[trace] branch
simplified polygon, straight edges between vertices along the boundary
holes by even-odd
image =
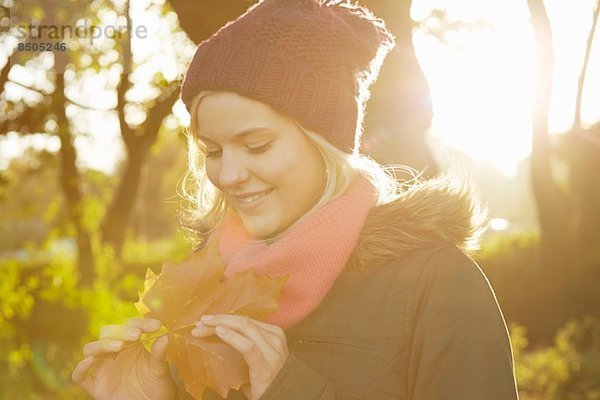
[[[166,88],[156,100],[156,105],[147,111],[149,114],[148,118],[145,122],[142,127],[144,131],[143,137],[147,145],[152,145],[156,139],[159,130],[166,116],[167,116],[171,113],[173,105],[179,97],[179,86],[180,82],[173,82],[170,86]]]
[[[585,56],[578,82],[578,88],[576,100],[575,121],[576,127],[580,128],[582,126],[581,115],[582,99],[584,86],[591,52],[597,24],[600,12],[600,0],[597,0],[595,10],[593,15],[593,19],[592,24],[587,40]]]
[[[0,73],[0,92],[4,90],[5,83],[8,81],[8,77],[11,67],[10,63],[7,59],[7,62],[2,69]]]
[[[102,236],[105,242],[110,243],[118,253],[122,247],[128,222],[137,194],[141,177],[141,169],[150,153],[149,149],[155,141],[160,127],[165,117],[170,114],[172,107],[179,95],[177,82],[173,82],[169,87],[165,88],[153,106],[148,109],[148,117],[144,124],[134,132],[127,149],[128,157],[121,179],[109,206],[102,225]]]
[[[132,56],[130,44],[130,35],[125,35],[125,39],[121,41],[123,49],[122,52],[122,60],[123,72],[117,88],[117,109],[121,134],[127,151],[135,144],[135,134],[134,132],[125,121],[125,103],[126,105],[125,94],[131,85],[128,78],[132,62]],[[125,10],[125,16],[129,27],[131,27],[130,8],[129,1],[126,1],[124,6]]]
[[[70,103],[74,105],[83,109],[94,111],[102,111],[106,112],[115,110],[115,108],[103,108],[95,107],[88,105],[86,105],[74,100],[71,98],[67,96],[65,96],[66,100]]]
[[[42,91],[38,89],[34,88],[31,87],[19,82],[11,80],[7,80],[6,82],[9,82],[30,91],[35,92],[44,96],[44,95],[48,95],[47,94]]]

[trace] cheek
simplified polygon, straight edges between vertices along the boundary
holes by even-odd
[[[289,157],[278,157],[270,163],[270,168],[263,169],[263,175],[264,179],[284,189],[284,192],[288,195],[302,191],[303,182],[302,159],[297,159],[287,156]]]
[[[301,157],[292,158],[288,157],[285,161],[287,163],[285,175],[281,177],[281,181],[285,181],[288,195],[294,199],[294,202],[302,203],[303,206],[312,205],[315,199],[319,197],[324,187],[325,177],[325,167],[320,153],[311,151],[314,149],[310,148],[301,153]]]
[[[247,163],[247,169],[252,181],[258,181],[266,184],[280,187],[286,186],[292,181],[291,176],[298,167],[298,163],[288,148],[283,146],[278,146],[271,149],[266,153],[253,156]]]

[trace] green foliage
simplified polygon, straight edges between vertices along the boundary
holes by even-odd
[[[145,267],[157,268],[166,261],[177,261],[192,248],[180,233],[171,239],[163,239],[152,242],[128,240],[125,246],[125,256],[123,260],[118,259],[110,247],[104,246],[96,239],[93,247],[99,275],[90,288],[81,288],[77,286],[78,275],[74,256],[70,246],[60,246],[56,242],[48,241],[41,245],[31,245],[29,251],[30,256],[26,261],[17,259],[4,259],[0,261],[0,370],[7,372],[0,375],[1,399],[25,398],[30,399],[81,399],[82,391],[71,383],[70,375],[74,366],[81,358],[81,348],[84,343],[96,338],[103,325],[124,323],[128,318],[139,316],[133,304],[143,286]],[[127,270],[132,260],[145,266],[135,271]]]
[[[478,259],[497,265],[507,261],[511,262],[522,263],[523,261],[534,262],[537,255],[537,246],[539,239],[539,234],[536,232],[525,231],[512,234],[498,235],[486,238],[478,255]],[[522,259],[525,256],[527,260]]]
[[[532,232],[523,232],[515,234],[496,236],[485,241],[477,260],[492,283],[500,305],[509,322],[516,365],[517,380],[522,400],[600,400],[600,314],[597,308],[582,305],[581,295],[594,291],[598,280],[592,274],[564,284],[561,297],[546,290],[547,282],[543,266],[539,264],[539,236]]]
[[[35,278],[29,279],[23,284],[20,281],[20,266],[18,262],[14,261],[9,261],[0,265],[0,320],[0,327],[16,316],[29,316],[34,301],[30,291],[40,284],[35,281]]]
[[[164,260],[167,258],[173,262],[179,262],[191,252],[191,243],[186,239],[186,235],[182,232],[178,232],[173,238],[155,240],[150,242],[144,241],[127,240],[123,248],[123,257],[126,262],[135,262],[150,265],[158,260]]]
[[[2,172],[4,178],[3,189],[7,195],[0,202],[0,251],[7,251],[24,247],[27,243],[42,242],[51,230],[64,222],[65,218],[65,211],[62,207],[63,201],[58,182],[58,165],[56,156],[50,152],[29,150],[21,157],[12,161],[7,169]]]
[[[63,145],[58,151],[28,150],[0,172],[0,366],[0,399],[81,399],[83,393],[69,381],[72,368],[81,357],[81,344],[97,337],[100,327],[107,324],[121,323],[131,316],[138,316],[133,304],[142,287],[146,268],[158,269],[165,260],[178,261],[191,250],[182,234],[174,234],[177,224],[174,210],[179,204],[175,201],[164,201],[172,196],[185,164],[181,144],[171,136],[180,127],[172,122],[170,134],[162,146],[155,146],[152,159],[146,164],[145,185],[140,191],[133,210],[123,254],[119,256],[98,237],[119,180],[119,170],[113,177],[99,171],[86,170],[81,158],[77,156],[78,176],[65,176]],[[36,79],[30,92],[39,92],[35,104],[21,99],[0,101],[0,107],[19,120],[13,129],[24,135],[33,132],[44,132],[46,138],[56,136],[57,128],[45,123],[50,120],[67,127],[74,142],[84,133],[94,136],[97,132],[89,127],[86,119],[98,111],[86,109],[97,105],[87,92],[71,88],[85,87],[85,80],[102,78],[106,91],[115,95],[119,80],[109,76],[118,66],[123,68],[121,77],[126,83],[129,71],[152,69],[147,79],[129,79],[134,92],[143,94],[118,105],[119,109],[132,104],[148,115],[156,103],[156,97],[178,77],[196,47],[178,30],[174,13],[167,14],[167,7],[156,2],[142,7],[153,19],[142,19],[147,25],[170,28],[149,30],[157,34],[147,40],[157,45],[143,57],[137,53],[147,45],[133,47],[134,57],[130,58],[124,46],[128,41],[104,41],[104,47],[79,44],[72,49],[64,77],[70,101],[65,104],[67,120],[61,120],[55,110],[62,96],[50,97],[56,85],[47,85],[45,79]],[[20,24],[37,15],[40,20],[73,25],[79,18],[88,17],[92,23],[115,23],[124,19],[124,5],[107,0],[92,1],[62,0],[56,1],[12,1],[11,12]],[[79,286],[78,247],[81,231],[89,233],[96,275],[91,287]],[[37,77],[49,74],[48,65],[34,64],[38,57],[23,53],[13,55],[12,61],[25,67]],[[76,179],[82,198],[77,207],[68,209],[63,182]],[[55,70],[61,70],[59,57],[55,57]],[[79,227],[73,223],[73,214],[78,216]],[[168,63],[158,63],[167,54]]]
[[[526,336],[527,330],[522,326],[515,324],[511,324],[511,338],[516,364],[516,371],[521,400],[596,400],[600,399],[600,319],[592,317],[588,317],[577,320],[571,320],[555,334],[554,345],[537,349],[527,349],[528,343]]]

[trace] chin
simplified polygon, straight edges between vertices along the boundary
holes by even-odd
[[[247,220],[242,217],[242,220],[247,231],[253,236],[258,238],[265,239],[274,236],[278,233],[278,229],[270,224],[266,221],[257,221]]]

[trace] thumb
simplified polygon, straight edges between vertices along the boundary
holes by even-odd
[[[151,348],[151,363],[153,367],[164,367],[165,360],[168,343],[168,339],[167,335],[163,335],[156,339],[153,344]]]

